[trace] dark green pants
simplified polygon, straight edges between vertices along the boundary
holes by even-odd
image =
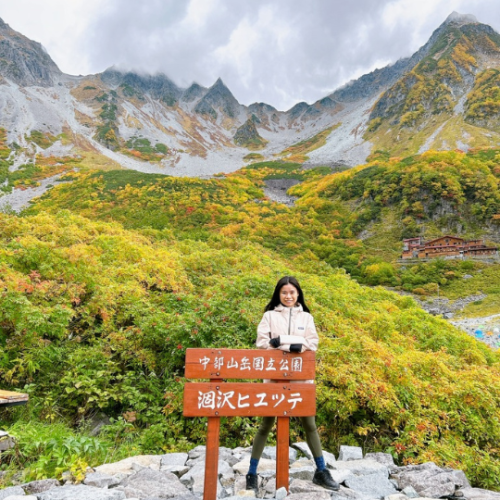
[[[300,417],[301,422],[306,434],[306,440],[314,458],[322,457],[322,449],[315,422],[315,416],[310,417]],[[263,417],[261,424],[254,439],[251,457],[253,459],[260,459],[267,441],[267,438],[275,422],[275,417]]]

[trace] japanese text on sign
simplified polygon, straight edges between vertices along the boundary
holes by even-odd
[[[254,408],[272,406],[274,409],[281,405],[286,406],[293,410],[297,404],[303,401],[300,392],[292,393],[286,396],[282,393],[263,392],[253,395],[231,391],[212,390],[206,392],[198,391],[198,409],[204,408],[217,409],[223,408],[227,405],[230,409],[243,408]]]
[[[263,356],[250,358],[244,357],[240,360],[235,360],[233,356],[226,358],[223,356],[216,356],[212,358],[205,356],[199,359],[200,363],[206,371],[208,366],[213,364],[214,369],[218,370],[225,366],[230,369],[236,369],[242,372],[246,370],[253,370],[265,372],[280,371],[302,372],[302,358],[296,357],[291,359],[285,358],[280,359],[270,358],[266,361]]]

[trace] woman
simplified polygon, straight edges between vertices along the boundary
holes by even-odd
[[[256,344],[258,348],[267,349],[278,349],[291,352],[303,352],[307,350],[317,351],[318,337],[313,318],[305,304],[303,292],[297,280],[293,277],[285,276],[278,281],[272,297],[265,309],[264,315],[258,327]],[[330,490],[338,490],[339,486],[332,478],[323,458],[321,445],[315,422],[315,416],[300,418],[306,434],[306,439],[315,461],[317,468],[313,478],[313,482]],[[256,435],[253,444],[249,470],[246,476],[246,489],[258,490],[258,484],[257,467],[267,440],[268,435],[275,422],[275,417],[264,417]]]

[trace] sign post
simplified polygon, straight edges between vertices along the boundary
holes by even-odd
[[[316,412],[315,384],[304,382],[315,378],[315,353],[310,350],[300,354],[277,350],[204,349],[187,349],[185,375],[187,379],[209,379],[209,382],[186,383],[184,390],[183,415],[189,417],[208,417],[204,494],[204,500],[216,500],[217,490],[218,459],[220,420],[220,416],[270,416],[277,417],[277,460],[276,483],[277,489],[283,486],[288,490],[289,476],[289,417],[294,416],[314,416]],[[269,379],[271,383],[225,382],[224,379],[242,380]]]

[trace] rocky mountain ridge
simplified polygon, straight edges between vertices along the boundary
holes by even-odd
[[[265,103],[242,106],[220,78],[208,89],[195,83],[183,90],[164,74],[147,75],[111,68],[98,75],[72,76],[63,74],[40,45],[17,33],[2,21],[0,27],[0,126],[6,130],[9,143],[18,145],[16,157],[83,155],[105,157],[115,165],[147,172],[158,172],[176,175],[210,175],[221,171],[232,172],[256,157],[248,152],[259,149],[258,159],[287,158],[286,149],[331,128],[327,141],[303,158],[315,164],[333,162],[350,166],[363,163],[374,149],[384,149],[397,154],[404,152],[409,154],[434,147],[442,149],[500,143],[497,120],[493,118],[491,102],[467,102],[466,97],[476,84],[490,87],[498,84],[496,73],[488,74],[487,82],[475,80],[487,66],[500,67],[500,35],[473,17],[453,13],[433,34],[427,43],[412,56],[365,75],[312,104],[300,102],[284,113]],[[29,139],[33,131],[53,138],[49,147],[42,147]],[[154,150],[158,144],[163,153],[145,155],[132,147],[139,140]],[[454,144],[450,141],[451,132],[443,124],[457,116],[459,133]],[[447,141],[440,138],[448,130]],[[474,103],[476,116],[470,111]]]

